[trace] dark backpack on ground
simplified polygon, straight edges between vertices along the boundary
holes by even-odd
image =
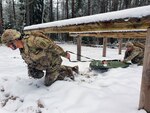
[[[144,52],[145,49],[145,45],[143,43],[139,42],[132,42],[134,46],[141,48]]]

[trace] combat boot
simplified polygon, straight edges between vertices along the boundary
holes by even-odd
[[[65,66],[66,67],[60,70],[60,74],[57,79],[60,80],[64,80],[65,77],[69,77],[70,79],[74,80],[74,77],[73,72],[71,67]]]
[[[74,80],[74,77],[73,72],[71,68],[68,68],[67,71],[68,75],[67,73],[68,76],[66,77],[68,77],[73,80]]]
[[[50,86],[57,80],[55,80],[48,76],[45,76],[45,81],[44,82],[45,86]]]
[[[72,71],[76,72],[78,75],[79,71],[79,67],[78,66],[74,66],[73,68],[72,66]]]
[[[46,72],[44,84],[46,85],[44,86],[49,86],[53,84],[57,79],[57,78],[59,75],[59,73],[57,71],[53,72],[52,72],[49,70],[46,71]]]
[[[28,67],[28,73],[29,77],[36,78],[34,79],[39,79],[43,77],[44,76],[44,72],[42,70],[38,70],[34,68]]]

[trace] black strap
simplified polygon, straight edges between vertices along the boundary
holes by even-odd
[[[69,51],[66,52],[68,52],[82,57],[87,59],[94,60],[96,60],[89,57],[77,54],[73,52]]]

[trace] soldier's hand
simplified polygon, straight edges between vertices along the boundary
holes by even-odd
[[[127,62],[125,60],[121,60],[122,64],[123,63]]]
[[[67,51],[67,54],[66,58],[70,60],[70,55]]]

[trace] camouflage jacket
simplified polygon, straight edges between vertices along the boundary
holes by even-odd
[[[47,68],[51,68],[58,64],[61,64],[62,61],[61,56],[66,57],[66,54],[68,53],[64,52],[64,51],[60,46],[56,45],[53,41],[48,38],[44,36],[32,35],[33,34],[29,35],[23,38],[22,40],[24,44],[24,48],[19,50],[21,51],[20,52],[22,57],[28,65],[40,70],[46,70]]]
[[[141,48],[137,47],[134,46],[132,51],[126,51],[125,53],[124,60],[125,62],[130,61],[133,63],[139,63],[142,59],[143,61],[144,53],[144,52]]]

